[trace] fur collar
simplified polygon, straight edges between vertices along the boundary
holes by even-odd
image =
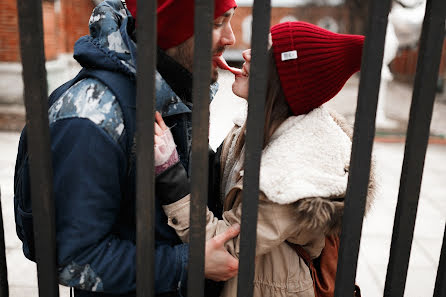
[[[263,150],[260,173],[260,189],[271,201],[281,204],[289,204],[304,198],[313,197],[327,198],[344,196],[347,186],[351,147],[351,141],[347,134],[337,125],[328,111],[320,106],[307,114],[288,118],[274,133],[268,146]]]
[[[268,146],[263,150],[260,171],[260,189],[265,195],[267,199],[280,204],[293,204],[296,215],[296,223],[308,230],[322,230],[326,234],[339,234],[341,229],[345,195],[347,186],[351,150],[352,128],[342,116],[333,111],[328,111],[323,106],[303,115],[289,118],[276,130]],[[244,122],[246,113],[241,113],[234,120],[236,126],[233,131],[232,139],[226,148],[227,152],[226,164],[231,168],[238,163],[233,158],[234,153],[232,149]],[[376,187],[374,163],[372,159],[365,213],[369,211],[375,197]],[[243,178],[232,181],[232,187],[242,189]],[[239,176],[244,176],[241,170]],[[226,189],[231,188],[229,184]]]

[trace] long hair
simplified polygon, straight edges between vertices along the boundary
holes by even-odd
[[[287,118],[293,115],[292,111],[287,103],[285,96],[282,89],[274,58],[273,51],[271,47],[268,52],[268,80],[265,103],[265,113],[263,129],[263,144],[262,149],[265,148],[274,132]],[[245,142],[246,126],[246,121],[245,121],[238,138],[235,147],[236,155],[237,159]],[[248,102],[248,104],[255,104],[255,102]]]

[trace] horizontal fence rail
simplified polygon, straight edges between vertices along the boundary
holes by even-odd
[[[204,271],[205,239],[206,209],[208,194],[208,157],[209,115],[211,58],[212,34],[214,10],[214,1],[204,0],[195,0],[194,25],[194,39],[193,86],[192,143],[190,164],[194,164],[191,171],[191,191],[189,249],[188,296],[193,296],[200,297],[204,296]]]
[[[399,193],[393,230],[389,261],[384,291],[384,297],[397,296],[403,296],[405,287],[415,224],[426,151],[429,137],[429,132],[433,109],[444,35],[445,31],[446,4],[444,0],[427,0],[426,10],[420,42],[420,46],[411,107],[406,142],[405,152],[402,170]]]
[[[391,0],[372,0],[370,4],[368,24],[363,52],[357,106],[356,110],[350,167],[346,197],[339,252],[339,259],[335,287],[335,297],[353,296],[354,286],[362,227],[371,165],[371,155],[375,130],[375,122],[381,74],[384,46],[387,23]]]
[[[253,287],[255,259],[258,201],[259,189],[259,178],[260,162],[263,140],[263,129],[259,127],[259,123],[263,123],[264,119],[264,111],[267,81],[268,76],[267,61],[268,36],[270,24],[270,17],[271,5],[270,0],[255,0],[253,7],[252,38],[252,59],[249,82],[248,112],[246,136],[246,146],[244,168],[243,196],[241,226],[240,251],[240,263],[238,277],[237,297],[251,297],[253,294]]]
[[[42,1],[22,0],[17,2],[18,7],[21,57],[23,69],[22,73],[24,85],[24,98],[26,110],[28,151],[29,155],[31,192],[34,231],[35,251],[37,265],[39,292],[39,296],[52,297],[59,296],[57,276],[54,205],[52,195],[53,191],[52,182],[52,172],[47,97],[47,88],[43,36]]]
[[[157,0],[137,0],[138,15],[145,16],[138,18],[138,28],[137,33],[138,47],[136,109],[136,169],[136,226],[137,230],[136,241],[136,286],[137,296],[155,296],[155,196],[154,149],[154,120],[155,98],[155,76],[157,48],[156,43],[157,39],[153,38],[156,34],[156,14]]]

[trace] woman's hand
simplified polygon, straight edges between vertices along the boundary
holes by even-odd
[[[156,176],[157,176],[172,166],[179,162],[179,157],[177,152],[175,143],[172,135],[169,129],[164,122],[160,113],[156,111],[155,118],[155,125],[154,129],[155,135],[154,143],[155,143],[154,149],[155,165],[155,172]]]

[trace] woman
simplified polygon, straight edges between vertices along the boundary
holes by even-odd
[[[314,296],[313,281],[307,264],[292,246],[299,245],[313,260],[320,255],[327,235],[339,235],[346,191],[351,150],[351,128],[340,116],[328,111],[321,105],[336,95],[351,75],[359,70],[364,36],[334,34],[311,24],[300,22],[287,22],[271,27],[272,46],[269,51],[269,75],[265,107],[264,139],[260,172],[260,190],[258,216],[254,287],[254,296]],[[226,138],[221,148],[221,186],[220,191],[224,207],[223,219],[219,220],[209,210],[207,214],[206,237],[209,239],[241,221],[246,121],[242,118],[234,120],[235,126]],[[178,164],[174,146],[167,149],[169,131],[157,113],[156,134],[159,156],[164,155],[159,164],[167,164],[157,179],[163,185],[174,189],[166,176],[187,188],[187,179],[184,172],[175,174],[183,169]],[[188,240],[190,197],[181,191],[161,200],[170,224],[184,242]],[[241,74],[237,74],[232,89],[237,96],[247,99],[251,56],[249,49],[242,54],[245,61]],[[237,276],[226,282],[222,293],[224,297],[236,296]],[[225,244],[227,249],[234,256],[239,257],[240,238],[236,237]],[[373,184],[370,180],[367,208],[371,203]]]

